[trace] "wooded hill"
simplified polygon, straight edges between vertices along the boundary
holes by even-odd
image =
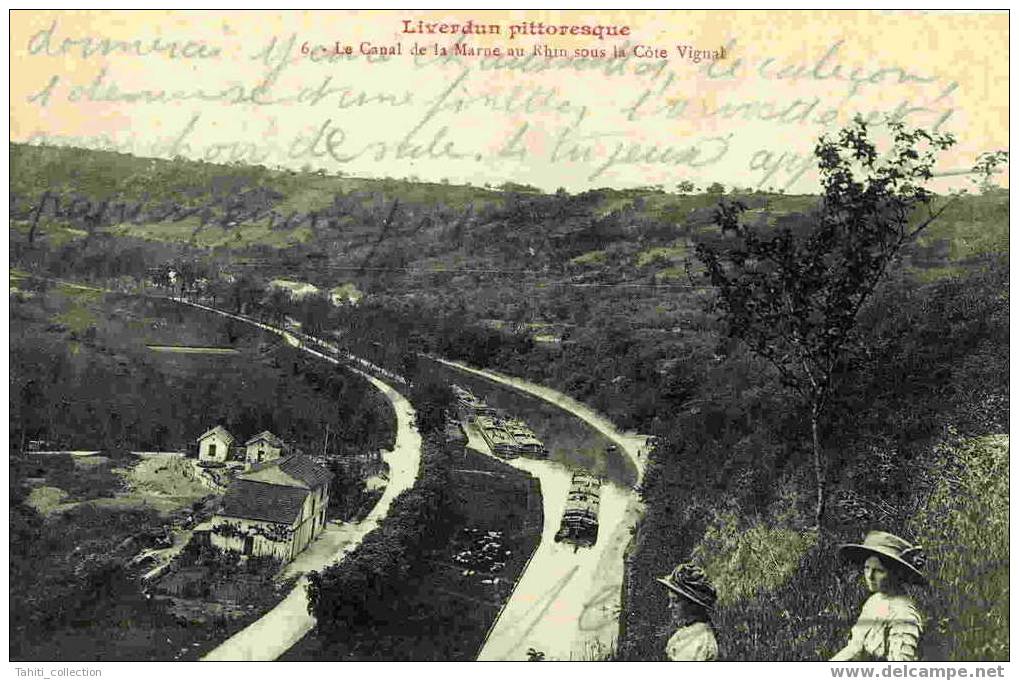
[[[832,500],[827,534],[810,534],[809,429],[773,370],[721,334],[718,322],[703,310],[712,293],[700,277],[693,246],[721,239],[714,214],[719,198],[740,199],[758,224],[806,228],[818,198],[753,192],[676,194],[654,188],[545,194],[521,185],[492,188],[350,178],[249,167],[141,159],[111,153],[11,145],[11,264],[52,275],[133,285],[167,262],[195,261],[213,278],[286,279],[311,283],[323,290],[350,283],[365,295],[360,305],[334,309],[325,326],[374,360],[401,370],[422,350],[513,373],[563,390],[609,415],[618,425],[658,435],[662,443],[642,490],[649,509],[634,552],[628,633],[619,656],[652,659],[664,648],[665,599],[651,579],[693,553],[730,595],[723,599],[722,653],[733,659],[816,659],[839,648],[862,598],[836,578],[832,547],[877,526],[927,541],[935,572],[975,555],[1007,556],[1007,539],[988,535],[976,521],[955,532],[963,545],[939,546],[931,528],[972,515],[975,503],[990,514],[1008,513],[993,496],[956,498],[938,491],[945,470],[998,470],[1001,449],[971,447],[972,438],[1008,431],[1008,193],[999,191],[961,197],[908,249],[861,316],[862,349],[841,374],[825,423]],[[1007,657],[1006,569],[990,558],[970,575],[934,575],[942,589],[964,594],[948,610],[935,590],[920,605],[950,623],[930,633],[939,657],[998,660]],[[934,520],[926,510],[934,498],[946,500]],[[960,633],[968,628],[989,632],[977,641]]]

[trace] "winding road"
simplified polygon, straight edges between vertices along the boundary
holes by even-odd
[[[555,462],[519,458],[508,462],[540,479],[544,516],[543,538],[486,639],[478,660],[526,660],[531,649],[543,652],[547,660],[603,660],[616,644],[624,569],[624,553],[643,508],[635,491],[611,482],[603,485],[599,515],[599,537],[595,546],[574,551],[571,545],[554,543],[572,473]],[[295,587],[275,608],[201,658],[207,661],[269,661],[277,659],[314,628],[315,620],[307,611],[307,579],[302,575],[342,560],[385,517],[395,496],[414,485],[420,465],[421,439],[414,427],[414,411],[410,403],[387,383],[348,364],[357,363],[396,382],[403,379],[349,354],[341,361],[333,356],[337,349],[320,340],[197,303],[172,298],[176,302],[251,324],[283,337],[288,344],[361,375],[385,395],[393,405],[397,420],[396,445],[382,456],[390,468],[390,481],[379,501],[366,518],[357,524],[330,524],[314,542],[284,570],[283,577],[299,577]],[[495,372],[433,357],[436,362],[510,387],[555,405],[579,418],[613,442],[629,457],[637,472],[637,483],[644,477],[646,436],[617,430],[610,421],[587,406],[553,389]],[[492,454],[479,434],[469,429],[469,447]],[[310,344],[329,350],[330,355],[311,348]]]
[[[607,482],[602,489],[599,513],[599,538],[593,547],[574,550],[571,545],[555,543],[554,539],[565,505],[572,472],[555,462],[517,458],[506,462],[539,478],[543,500],[544,524],[542,539],[480,651],[478,660],[527,660],[529,649],[542,651],[549,660],[596,660],[605,658],[616,645],[624,564],[623,555],[642,509],[635,491]],[[549,402],[575,415],[616,443],[636,467],[638,483],[644,472],[643,448],[646,444],[646,436],[620,432],[605,418],[590,408],[552,389],[491,371],[475,369],[459,363],[433,358],[446,365],[509,386]],[[491,455],[487,445],[473,427],[468,431],[469,447]]]
[[[414,425],[415,412],[409,401],[387,383],[307,346],[294,334],[257,321],[199,304],[184,302],[189,305],[255,325],[282,336],[288,343],[324,360],[341,366],[364,377],[389,399],[396,413],[397,427],[394,449],[382,454],[389,467],[389,481],[379,501],[361,522],[346,524],[329,524],[312,544],[287,566],[281,577],[299,577],[295,586],[281,602],[258,620],[228,639],[203,657],[202,661],[271,661],[277,659],[314,628],[316,619],[308,612],[307,586],[308,581],[304,574],[313,570],[320,570],[341,560],[359,545],[367,534],[378,527],[379,522],[386,516],[393,501],[400,493],[413,486],[419,471],[422,440]]]

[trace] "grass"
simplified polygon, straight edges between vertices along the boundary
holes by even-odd
[[[1008,660],[1009,654],[1009,435],[995,435],[962,442],[949,453],[949,458],[935,473],[936,484],[927,504],[915,518],[911,527],[919,543],[928,548],[932,560],[929,575],[936,597],[929,596],[922,602],[930,623],[928,628],[935,647],[944,659],[953,661]]]
[[[76,228],[47,219],[40,219],[36,227],[36,239],[44,237],[50,246],[58,248],[73,241],[88,236],[88,231]],[[32,227],[32,221],[12,219],[8,222],[12,229],[23,235],[28,235]]]
[[[911,273],[916,277],[919,282],[926,284],[945,279],[962,276],[966,275],[966,269],[962,267],[953,265],[945,266],[925,268],[910,267]]]
[[[210,490],[186,475],[184,469],[189,463],[177,457],[144,459],[124,467],[124,461],[112,461],[104,456],[76,457],[66,454],[58,454],[18,459],[13,471],[17,478],[30,478],[42,479],[42,484],[31,489],[26,500],[27,504],[43,515],[66,511],[84,504],[106,509],[147,509],[166,514],[176,511],[210,495]]]
[[[639,252],[636,256],[636,266],[639,268],[657,262],[672,262],[679,258],[683,257],[688,253],[688,248],[685,241],[678,241],[669,246],[659,247],[655,247]]]
[[[72,331],[76,333],[81,333],[94,326],[99,319],[89,310],[82,307],[74,307],[54,317],[54,321],[65,326]]]
[[[80,466],[76,464],[75,457],[69,454],[53,454],[44,456],[32,455],[12,459],[12,476],[16,481],[28,478],[45,478],[45,488],[35,488],[29,500],[51,505],[58,496],[51,490],[55,489],[63,495],[57,503],[92,500],[104,497],[112,497],[124,490],[126,486],[117,466],[122,463],[108,460],[89,466]]]
[[[669,267],[655,273],[655,278],[656,282],[681,280],[686,279],[687,275],[686,269],[681,267]]]
[[[717,515],[714,522],[710,524],[700,542],[693,550],[693,557],[702,563],[718,592],[720,605],[729,605],[753,598],[766,598],[793,578],[804,554],[817,543],[816,533],[808,533],[756,519],[749,522],[742,521],[732,512]]]
[[[34,487],[29,494],[26,503],[40,513],[46,515],[56,510],[67,498],[69,494],[60,488],[49,486]]]
[[[62,311],[51,317],[53,321],[66,327],[75,334],[80,334],[95,326],[99,319],[95,311],[96,307],[102,302],[105,294],[100,290],[61,283],[54,287],[55,292],[59,295],[59,307]]]
[[[282,249],[311,240],[314,235],[309,225],[302,225],[290,230],[272,230],[267,220],[251,223],[245,223],[230,229],[225,229],[217,225],[202,226],[199,218],[189,218],[176,222],[166,222],[138,224],[130,223],[119,225],[109,230],[111,234],[148,240],[175,243],[192,243],[196,246],[210,248],[224,247],[234,249],[240,249],[258,245]]]
[[[607,253],[603,250],[596,250],[584,253],[571,259],[569,262],[575,265],[590,265],[603,264],[607,258]]]
[[[929,588],[909,588],[925,621],[920,658],[927,661],[992,661],[1009,659],[1008,435],[984,437],[943,448],[940,463],[926,474],[932,483],[929,495],[917,499],[919,508],[904,534],[927,550]],[[866,596],[855,567],[840,565],[836,559],[837,545],[846,539],[829,535],[822,538],[793,530],[780,519],[741,521],[733,514],[718,514],[693,552],[715,584],[720,596],[714,619],[724,660],[786,661],[827,659],[842,646]]]
[[[986,254],[1008,252],[1009,242],[1009,210],[1008,193],[968,198],[951,205],[941,217],[930,225],[920,238],[920,243],[927,245],[942,241],[949,241],[949,257],[951,261],[959,261]]]

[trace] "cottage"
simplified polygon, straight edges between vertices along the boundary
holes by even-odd
[[[291,455],[282,458],[254,464],[246,472],[239,474],[226,493],[220,511],[213,517],[209,542],[222,550],[234,550],[244,555],[275,556],[286,562],[297,556],[324,529],[326,511],[329,501],[329,484],[333,476],[329,471],[301,455]]]
[[[229,456],[231,447],[236,439],[222,426],[218,425],[203,434],[198,439],[198,458],[200,462],[215,463],[225,463]]]
[[[279,458],[284,448],[283,442],[270,431],[264,431],[249,439],[245,444],[246,448],[246,453],[245,460],[250,465],[265,462]]]

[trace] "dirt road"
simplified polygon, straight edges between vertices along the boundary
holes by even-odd
[[[518,458],[507,462],[538,477],[541,485],[544,515],[543,538],[479,653],[478,660],[527,660],[530,648],[542,652],[548,660],[601,660],[614,648],[617,636],[623,573],[623,555],[641,510],[635,491],[612,483],[603,485],[599,511],[599,538],[593,547],[574,550],[572,546],[553,541],[563,513],[571,472],[554,462]],[[516,388],[554,404],[577,416],[615,442],[633,462],[640,481],[644,468],[641,452],[647,437],[631,433],[621,433],[606,419],[589,408],[556,391],[507,376],[446,361],[438,361]],[[472,427],[468,432],[471,448],[490,454],[487,445]]]
[[[283,577],[291,577],[321,569],[340,560],[357,546],[369,532],[375,529],[388,512],[396,496],[413,486],[418,474],[421,454],[421,438],[414,425],[415,412],[409,401],[387,383],[302,344],[294,335],[267,325],[201,305],[195,305],[211,312],[252,323],[283,336],[287,342],[326,361],[339,365],[364,377],[391,401],[397,418],[397,427],[394,450],[382,454],[389,467],[389,482],[380,499],[366,517],[358,523],[327,526],[320,536],[285,569]],[[258,620],[236,634],[203,657],[203,661],[271,661],[278,658],[312,630],[316,621],[307,608],[307,579],[302,576],[284,600]]]

